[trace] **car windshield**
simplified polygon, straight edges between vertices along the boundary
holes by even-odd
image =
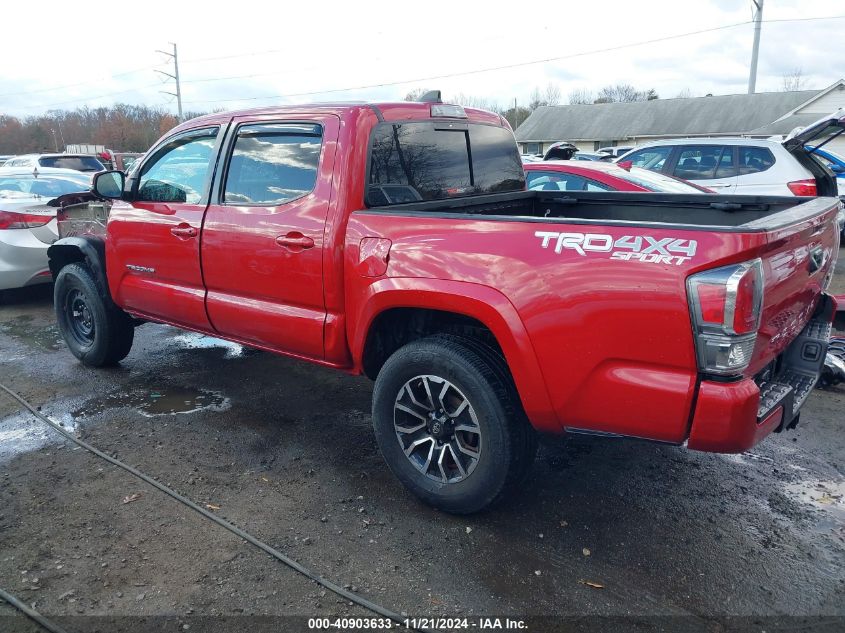
[[[650,191],[672,193],[702,193],[702,189],[692,184],[663,174],[640,168],[632,167],[630,171],[623,169],[613,171],[614,176],[645,188]]]
[[[89,191],[91,181],[84,177],[79,178],[42,176],[36,177],[28,175],[21,176],[0,176],[0,197],[16,198],[34,196],[45,197],[51,199],[65,194]]]
[[[77,171],[86,172],[95,172],[105,170],[105,166],[96,158],[92,156],[56,156],[54,157],[44,157],[39,160],[39,165],[43,167],[72,169]]]
[[[379,125],[372,134],[367,205],[378,206],[413,201],[426,201],[480,194],[525,190],[525,179],[521,158],[512,133],[505,128],[488,125],[446,121],[391,123]]]

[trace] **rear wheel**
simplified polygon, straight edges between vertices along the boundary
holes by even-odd
[[[93,276],[85,265],[74,263],[63,267],[55,280],[54,293],[54,304],[59,329],[70,351],[86,365],[97,367],[115,364],[124,358],[130,351],[134,337],[134,327],[131,317],[119,309],[106,305]]]
[[[500,499],[524,478],[536,453],[536,435],[525,417],[500,357],[483,344],[457,336],[438,335],[407,344],[388,359],[378,376],[374,390],[373,423],[380,449],[391,470],[407,488],[426,503],[449,512],[466,514],[479,511]]]

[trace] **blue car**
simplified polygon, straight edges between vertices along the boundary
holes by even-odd
[[[837,177],[837,179],[841,179],[845,180],[845,157],[842,156],[823,147],[824,148],[817,149],[811,146],[807,146],[807,150],[812,150],[812,154],[816,155],[825,163],[827,167],[831,169]],[[840,182],[840,192],[842,188],[841,181]]]

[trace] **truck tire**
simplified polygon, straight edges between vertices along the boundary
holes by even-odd
[[[387,360],[376,380],[373,398],[373,423],[376,438],[384,459],[395,476],[414,494],[428,504],[450,513],[467,514],[477,512],[500,500],[523,480],[533,462],[537,446],[536,433],[527,420],[501,356],[484,344],[458,336],[441,334],[415,341],[399,349]]]
[[[106,305],[91,271],[83,264],[73,263],[62,268],[56,278],[54,288],[54,304],[59,330],[71,352],[85,365],[95,367],[114,365],[128,355],[134,339],[134,327],[130,315],[116,308]]]

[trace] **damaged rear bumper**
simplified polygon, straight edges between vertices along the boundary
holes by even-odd
[[[764,377],[747,378],[734,382],[701,381],[699,388],[687,445],[690,449],[713,452],[736,453],[749,449],[770,433],[792,428],[797,425],[801,408],[819,379],[824,361],[836,304],[831,297],[824,295],[814,316]]]

